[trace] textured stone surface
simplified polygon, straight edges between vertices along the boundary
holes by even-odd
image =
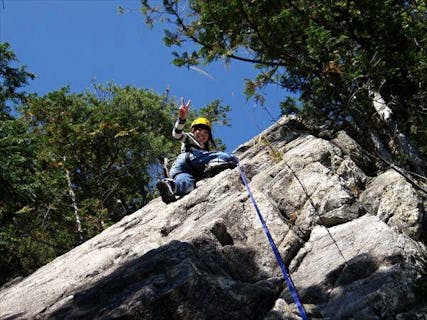
[[[236,168],[199,182],[196,190],[174,203],[166,205],[158,198],[95,237],[41,268],[33,274],[0,289],[0,319],[103,319],[123,318],[142,319],[299,319],[298,311],[284,282],[261,225]],[[261,134],[237,149],[236,154],[241,160],[241,166],[250,182],[250,187],[279,250],[287,265],[308,315],[313,319],[417,319],[425,314],[427,304],[424,297],[426,277],[425,248],[420,239],[425,238],[425,200],[404,177],[392,169],[371,176],[373,165],[361,149],[345,132],[318,134],[294,118],[284,118]]]
[[[411,184],[402,176],[394,170],[388,170],[374,179],[368,185],[366,189],[361,196],[361,203],[371,212],[379,217],[383,221],[398,231],[404,232],[414,238],[420,238],[422,231],[422,221],[425,210],[422,205],[421,200],[417,195]]]

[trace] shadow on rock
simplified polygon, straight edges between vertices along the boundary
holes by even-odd
[[[218,250],[210,239],[199,239],[190,243],[173,241],[166,245],[150,251],[141,257],[126,263],[109,275],[87,288],[80,288],[69,301],[63,304],[60,308],[53,311],[47,310],[42,317],[50,318],[109,319],[180,319],[185,320],[202,319],[261,319],[272,307],[282,287],[282,283],[278,280],[264,281],[253,283],[242,282],[228,262]]]
[[[368,254],[361,254],[348,261],[346,265],[342,265],[327,274],[322,284],[308,287],[299,292],[303,303],[316,305],[314,312],[326,319],[370,319],[374,315],[381,319],[394,319],[397,314],[404,311],[405,306],[417,304],[415,299],[408,294],[408,284],[416,279],[416,274],[409,268],[401,268],[405,264],[404,257],[400,255],[390,256],[379,260]],[[293,302],[291,296],[285,293],[284,300],[289,303]]]

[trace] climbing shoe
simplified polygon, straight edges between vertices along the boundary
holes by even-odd
[[[161,197],[163,202],[167,204],[176,201],[175,190],[175,185],[172,179],[164,179],[159,181],[158,181],[156,185]]]
[[[223,160],[219,159],[214,159],[209,162],[206,166],[206,167],[204,171],[205,175],[209,177],[212,177],[216,175],[224,170],[228,169],[232,169],[236,167],[237,165],[236,163],[232,162],[227,162]]]

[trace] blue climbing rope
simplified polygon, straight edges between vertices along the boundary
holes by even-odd
[[[279,265],[288,287],[290,291],[294,301],[298,309],[303,320],[307,320],[308,319],[304,308],[300,300],[296,289],[292,281],[288,271],[275,244],[273,239],[265,222],[251,191],[246,177],[243,170],[239,163],[238,165],[240,175],[249,195],[251,201],[257,213],[259,219],[262,225],[264,232],[268,239],[273,252]]]

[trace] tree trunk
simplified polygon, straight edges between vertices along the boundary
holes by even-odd
[[[83,243],[83,233],[81,225],[76,198],[75,193],[72,187],[72,184],[70,174],[65,164],[66,162],[66,156],[63,156],[64,166],[68,186],[68,190],[72,201],[72,206],[74,213],[76,223],[78,239],[79,239],[79,243]]]
[[[404,155],[408,157],[408,161],[414,171],[421,175],[425,175],[424,170],[425,165],[423,161],[420,157],[418,152],[412,144],[409,139],[404,133],[400,131],[398,124],[392,117],[392,110],[388,107],[380,93],[376,90],[370,89],[369,92],[371,99],[372,97],[373,106],[383,122],[386,124],[392,137],[396,138],[400,150]]]

